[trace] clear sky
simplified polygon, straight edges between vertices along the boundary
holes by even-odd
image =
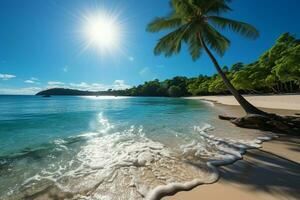
[[[186,76],[190,77],[205,74],[210,75],[216,72],[208,58],[204,56],[194,63],[184,49],[180,55],[167,58],[160,56],[154,56],[153,49],[161,34],[152,34],[145,31],[146,26],[154,17],[164,15],[169,12],[168,0],[62,0],[0,0],[0,94],[31,94],[39,90],[51,87],[66,87],[82,89],[101,90],[110,88],[117,89],[136,85],[157,78],[161,80],[175,76]],[[234,0],[231,4],[234,11],[225,16],[251,23],[260,31],[261,37],[256,40],[245,39],[232,33],[225,33],[232,41],[231,46],[222,58],[217,57],[221,64],[229,66],[240,61],[246,63],[256,60],[261,53],[271,47],[277,37],[284,32],[290,32],[298,37],[300,36],[299,16],[300,0]],[[86,17],[100,12],[108,13],[116,22],[121,41],[115,44],[116,48],[105,49],[101,52],[94,46],[87,46],[87,37],[83,33],[85,29]]]

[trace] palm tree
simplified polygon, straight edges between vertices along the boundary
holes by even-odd
[[[227,78],[210,49],[214,50],[221,57],[229,46],[230,42],[225,36],[221,34],[218,30],[229,29],[246,37],[256,39],[259,35],[258,31],[252,26],[246,23],[222,17],[219,15],[232,10],[227,4],[232,0],[171,0],[170,4],[172,11],[168,16],[155,18],[147,27],[147,31],[152,32],[170,30],[172,31],[159,40],[154,50],[155,55],[163,54],[167,57],[180,52],[182,43],[187,43],[191,57],[195,61],[200,57],[203,50],[207,53],[227,88],[240,104],[247,114],[255,114],[266,115],[266,113],[249,103],[234,87]]]

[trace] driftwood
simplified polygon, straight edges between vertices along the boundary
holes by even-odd
[[[247,114],[246,116],[238,118],[236,117],[232,117],[219,115],[219,119],[224,120],[228,120],[232,123],[239,127],[247,128],[256,129],[267,131],[271,131],[277,133],[282,133],[289,134],[300,135],[300,117],[292,116],[281,116],[273,114],[262,115],[254,114]]]
[[[219,119],[224,120],[233,120],[237,118],[235,117],[226,116],[222,115],[219,115]]]

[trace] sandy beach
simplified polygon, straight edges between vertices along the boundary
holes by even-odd
[[[262,148],[249,150],[243,157],[243,159],[229,165],[219,167],[220,177],[216,183],[205,185],[201,185],[189,191],[179,192],[173,196],[162,198],[165,200],[180,200],[187,199],[191,200],[206,199],[211,199],[250,200],[254,199],[259,200],[293,200],[300,199],[299,187],[300,183],[300,137],[280,135],[279,138],[263,143]],[[293,115],[295,111],[300,109],[300,95],[279,95],[277,96],[247,96],[246,98],[255,105],[261,107],[266,111],[281,114]],[[234,116],[240,116],[244,114],[239,106],[233,106],[238,104],[231,96],[209,96],[205,97],[192,97],[188,99],[202,99],[217,102],[216,109],[222,114]],[[249,129],[244,129],[248,131]]]
[[[261,108],[279,109],[294,110],[299,111],[300,113],[300,95],[296,94],[292,94],[290,95],[244,95],[245,98],[254,105]],[[233,106],[239,105],[238,103],[233,96],[229,95],[227,96],[223,96],[219,95],[221,96],[204,96],[188,97],[185,98],[189,99],[198,99],[211,101],[222,104],[227,105],[235,105]]]
[[[207,185],[201,185],[188,192],[180,192],[173,196],[164,198],[164,200],[180,200],[187,199],[191,200],[206,199],[211,199],[250,200],[254,199],[259,200],[279,200],[283,199],[292,200],[300,199],[299,189],[300,179],[300,155],[299,157],[300,142],[300,138],[287,139],[283,138],[271,141],[264,144],[262,149],[248,151],[244,156],[243,160],[238,161],[231,165],[223,166],[219,168],[220,174],[220,178],[218,182]]]

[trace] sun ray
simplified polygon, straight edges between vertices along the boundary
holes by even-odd
[[[113,49],[117,47],[120,41],[120,33],[119,26],[115,20],[106,15],[101,13],[95,16],[91,16],[87,18],[86,24],[84,28],[85,35],[90,44],[104,50],[107,49]]]
[[[82,52],[89,51],[89,50],[98,52],[103,57],[109,55],[119,54],[123,54],[124,40],[125,33],[124,26],[122,22],[119,17],[121,13],[111,11],[111,12],[103,10],[99,10],[91,13],[91,11],[86,14],[82,16],[81,37],[83,41],[83,45]]]

